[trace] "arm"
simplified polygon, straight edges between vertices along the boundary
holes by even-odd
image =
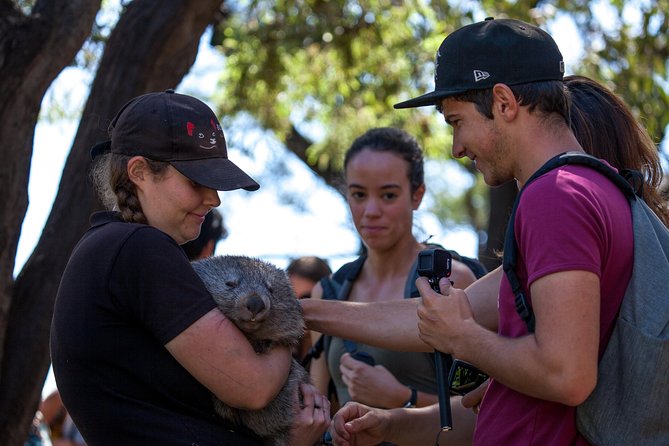
[[[454,283],[456,287],[464,289],[465,288],[473,283],[477,280],[475,275],[470,268],[463,263],[457,260],[453,260],[451,268],[451,274],[450,278]]]
[[[487,274],[466,288],[465,292],[472,309],[475,321],[479,324],[491,331],[497,332],[498,326],[498,313],[497,298],[499,291],[501,280],[504,273],[502,267],[500,266]]]
[[[326,353],[324,350],[319,357],[312,359],[309,367],[309,371],[312,382],[317,389],[323,394],[327,395],[330,378],[329,371],[327,365]],[[316,335],[316,339],[312,338],[314,345],[321,334],[317,333],[313,333]]]
[[[308,328],[341,337],[387,349],[402,351],[433,351],[432,347],[424,343],[420,338],[417,324],[418,320],[416,314],[419,299],[406,299],[393,301],[368,303],[332,301],[324,301],[320,299],[302,299],[301,303]],[[497,330],[497,298],[502,271],[500,267],[470,285],[466,290],[472,301],[472,306],[477,321],[491,330]],[[322,292],[317,284],[312,295]]]
[[[44,399],[39,403],[39,410],[43,415],[45,422],[51,426],[55,421],[64,419],[65,409],[58,390],[55,390]]]
[[[452,353],[457,357],[471,363],[507,386],[522,393],[538,398],[570,405],[579,405],[589,394],[596,384],[599,331],[599,279],[595,274],[584,271],[565,271],[544,276],[531,284],[532,299],[536,320],[536,333],[517,338],[503,337],[480,326],[473,318],[472,309],[464,291],[451,288],[447,280],[440,281],[443,296],[432,291],[426,279],[420,277],[418,285],[423,299],[418,311],[421,336],[436,349]]]
[[[242,409],[258,409],[264,407],[277,395],[287,378],[291,362],[291,350],[286,347],[277,347],[262,355],[257,354],[241,331],[217,309],[214,308],[165,345],[167,349],[183,367],[222,401],[231,406]]]
[[[309,367],[309,371],[312,382],[319,392],[325,395],[328,395],[330,376],[327,364],[327,352],[324,348],[319,357],[311,360]],[[312,290],[310,299],[303,299],[300,301],[313,301],[319,303],[325,302],[322,300],[323,290],[320,283],[315,284]],[[312,346],[315,346],[317,342],[321,337],[321,333],[311,330],[310,333]]]
[[[355,402],[349,402],[335,414],[329,430],[337,446],[362,446],[375,445],[383,441],[391,442],[400,446],[413,446],[434,444],[439,434],[439,443],[445,446],[458,445],[471,445],[476,417],[470,410],[466,409],[458,402],[458,397],[451,400],[454,430],[440,433],[438,404],[418,409],[393,409],[389,410],[372,408]]]

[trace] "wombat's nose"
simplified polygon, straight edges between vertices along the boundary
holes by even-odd
[[[251,320],[259,319],[259,315],[264,311],[266,307],[265,304],[261,298],[257,296],[250,296],[246,302],[246,308],[248,309],[252,316]]]

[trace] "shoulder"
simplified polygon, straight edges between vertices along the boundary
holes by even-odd
[[[546,173],[529,184],[523,192],[523,198],[535,197],[539,195],[544,197],[554,195],[558,195],[571,196],[576,199],[586,196],[587,197],[606,199],[608,194],[614,193],[624,199],[624,195],[614,183],[602,173],[590,167],[579,165],[565,165],[554,169]]]
[[[333,280],[342,283],[346,279],[354,279],[359,274],[366,259],[366,256],[361,256],[356,259],[343,265],[329,277]]]
[[[115,240],[125,244],[129,243],[139,245],[169,244],[178,247],[178,244],[168,235],[155,227],[147,224],[124,222],[119,217],[117,212],[96,212],[91,218],[91,226],[88,232],[87,236],[91,238]]]
[[[528,215],[533,217],[563,221],[571,216],[582,218],[589,215],[599,220],[603,218],[621,217],[630,214],[628,200],[618,186],[600,172],[585,166],[570,165],[557,168],[541,176],[524,188],[517,211],[517,219],[523,219]]]

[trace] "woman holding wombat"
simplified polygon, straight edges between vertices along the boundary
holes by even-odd
[[[262,445],[255,434],[216,416],[212,394],[234,408],[252,410],[263,408],[277,395],[287,378],[292,358],[289,347],[277,347],[258,355],[245,337],[220,311],[179,245],[196,238],[207,213],[221,203],[216,190],[258,189],[259,185],[229,160],[221,127],[212,110],[198,99],[168,91],[163,93],[150,93],[129,101],[110,124],[111,142],[94,147],[94,178],[104,203],[116,212],[98,212],[91,217],[91,227],[75,248],[62,277],[56,301],[51,334],[51,355],[57,384],[66,407],[89,445],[143,444],[180,445]],[[330,423],[328,401],[309,384],[301,387],[304,405],[293,426],[291,445],[314,445]]]

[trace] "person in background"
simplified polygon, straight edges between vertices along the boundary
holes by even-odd
[[[49,427],[50,435],[53,446],[86,446],[86,443],[78,430],[71,417],[64,406],[58,390],[56,389],[40,402],[39,410],[42,414],[45,421]]]
[[[205,258],[213,255],[215,251],[216,246],[219,241],[224,239],[228,236],[228,232],[224,225],[223,218],[220,212],[216,209],[212,209],[206,216],[202,225],[199,236],[195,239],[185,243],[182,247],[189,259],[192,261]]]
[[[215,413],[212,394],[230,406],[250,410],[263,408],[275,397],[287,379],[292,359],[290,348],[279,346],[262,355],[257,355],[243,333],[222,314],[180,246],[197,237],[207,214],[222,203],[217,192],[237,189],[256,190],[260,186],[228,158],[224,135],[214,112],[199,99],[169,91],[138,96],[124,105],[109,126],[111,141],[94,147],[93,179],[107,211],[92,214],[91,226],[74,249],[63,274],[56,299],[50,341],[53,370],[62,401],[87,442],[97,446],[128,444],[195,445],[260,445],[261,439],[240,425],[225,422]],[[312,446],[322,435],[330,422],[329,403],[312,385],[302,385],[303,408],[296,415],[291,444]]]
[[[310,298],[312,290],[315,284],[323,278],[329,276],[332,272],[328,262],[326,260],[316,256],[303,256],[292,259],[286,269],[286,271],[298,299]]]

